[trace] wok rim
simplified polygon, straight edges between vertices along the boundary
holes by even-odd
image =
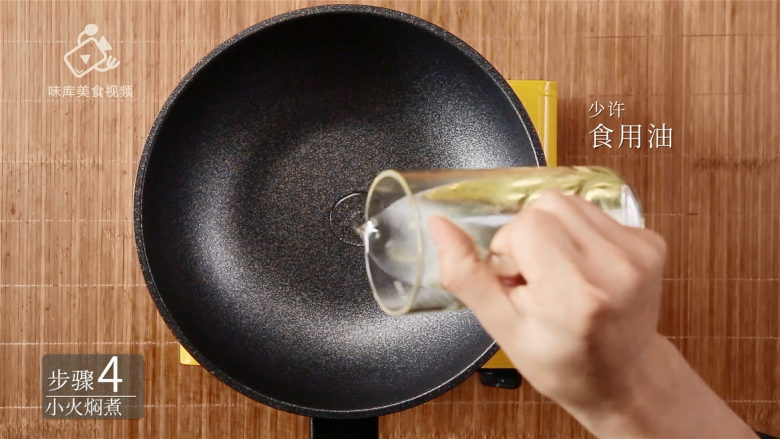
[[[452,33],[428,21],[410,14],[387,8],[368,5],[326,5],[294,10],[271,17],[247,28],[224,41],[195,64],[178,83],[159,111],[151,128],[140,157],[134,187],[134,201],[133,205],[135,242],[142,273],[154,303],[163,320],[178,342],[204,369],[234,390],[251,399],[267,406],[290,413],[314,418],[335,419],[355,419],[382,416],[402,411],[422,404],[442,395],[463,382],[480,369],[499,349],[495,341],[467,367],[441,384],[412,398],[387,405],[361,410],[335,410],[307,407],[272,398],[243,384],[223,371],[197,350],[192,342],[179,326],[163,300],[162,294],[157,287],[147,255],[143,226],[144,187],[146,183],[146,173],[161,129],[165,123],[173,105],[204,67],[234,44],[258,32],[278,24],[307,16],[334,13],[367,14],[401,21],[433,34],[456,48],[482,69],[506,96],[523,126],[532,147],[537,166],[547,166],[546,161],[539,137],[526,110],[504,77],[477,51]]]

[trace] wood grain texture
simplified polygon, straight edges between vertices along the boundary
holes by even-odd
[[[311,1],[2,1],[0,8],[0,437],[41,438],[121,437],[146,438],[303,438],[308,436],[308,419],[266,408],[234,392],[199,367],[179,366],[176,341],[159,317],[145,287],[134,250],[131,203],[136,164],[147,133],[159,108],[183,75],[218,43],[252,24],[285,11],[327,2]],[[410,12],[450,30],[484,54],[508,79],[550,79],[559,82],[559,164],[601,164],[620,170],[635,187],[646,208],[649,226],[663,234],[670,244],[661,330],[676,343],[703,378],[753,427],[780,437],[780,80],[780,3],[773,1],[386,1],[365,2]],[[589,435],[565,413],[525,385],[518,392],[484,388],[473,378],[433,402],[380,420],[383,439],[470,438],[581,438]],[[44,421],[41,414],[40,361],[45,353],[141,353],[146,359],[146,417],[136,421]],[[61,60],[87,22],[97,24],[121,63],[117,69],[76,79]],[[650,123],[673,128],[672,149],[593,148],[591,131],[601,122],[619,137],[621,124],[641,124],[643,142]],[[48,86],[132,85],[132,98],[61,98],[48,96]],[[625,102],[622,118],[588,114],[591,103]]]

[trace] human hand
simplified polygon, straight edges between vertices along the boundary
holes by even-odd
[[[509,289],[500,284],[488,263],[479,260],[470,237],[445,220],[437,218],[431,220],[431,228],[440,251],[443,286],[456,295],[480,318],[485,329],[500,345],[522,374],[537,390],[565,406],[581,406],[616,400],[628,383],[633,365],[652,344],[659,316],[662,271],[666,256],[665,243],[660,236],[649,230],[623,227],[595,206],[581,199],[554,192],[544,194],[518,214],[513,222],[499,230],[492,242],[491,253],[512,258],[527,284]]]
[[[650,230],[622,226],[594,205],[578,197],[551,192],[534,201],[496,234],[491,245],[492,253],[512,260],[526,282],[523,286],[507,287],[497,277],[489,262],[480,259],[471,237],[444,218],[432,218],[429,224],[433,240],[439,248],[441,278],[444,286],[474,312],[486,331],[494,338],[527,381],[540,392],[558,403],[595,434],[627,436],[654,434],[670,437],[704,433],[702,422],[710,422],[712,415],[729,409],[703,383],[669,342],[657,332],[663,268],[666,260],[666,245],[661,236]],[[686,392],[694,398],[693,402],[711,410],[702,417],[689,416],[688,424],[674,424],[675,415],[666,412],[685,399],[675,395],[676,391]],[[756,437],[744,425],[727,416],[733,429],[715,429],[720,434],[738,432],[744,437]]]

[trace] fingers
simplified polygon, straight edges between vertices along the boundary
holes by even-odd
[[[572,273],[578,271],[576,267],[580,265],[581,253],[575,244],[570,232],[564,225],[559,217],[549,212],[539,209],[533,209],[529,207],[516,216],[514,220],[500,229],[493,238],[491,244],[491,252],[500,255],[509,255],[515,263],[519,272],[530,286],[538,282],[547,282],[566,279],[550,279],[551,274],[558,273]]]
[[[527,284],[524,278],[520,273],[511,257],[512,256],[490,252],[486,260],[486,262],[491,270],[498,278],[501,284],[505,287],[512,287]]]
[[[583,251],[589,252],[596,248],[603,250],[604,245],[610,243],[598,229],[598,225],[588,216],[584,214],[582,207],[574,201],[580,197],[565,195],[557,191],[551,191],[543,194],[525,209],[544,211],[559,219],[563,228],[577,248]],[[613,227],[619,224],[613,221]],[[602,211],[601,216],[606,216]],[[607,216],[606,220],[611,220]]]
[[[458,298],[475,313],[487,332],[494,336],[511,331],[516,327],[518,316],[496,275],[480,257],[472,238],[453,223],[441,217],[432,217],[428,224],[432,239],[439,250],[439,262],[443,287]]]
[[[605,294],[614,291],[632,292],[638,288],[637,284],[660,277],[666,255],[664,241],[656,234],[648,230],[624,226],[607,215],[602,209],[579,197],[550,192],[545,194],[525,208],[515,219],[496,234],[491,245],[491,250],[498,254],[509,254],[530,286],[559,284],[560,288],[551,288],[557,291],[567,291],[579,282],[586,281]],[[621,303],[626,302],[632,297],[616,298]]]
[[[655,246],[663,245],[663,239],[657,234],[649,230],[635,227],[624,226],[610,216],[600,208],[594,204],[580,197],[572,196],[570,199],[571,203],[579,209],[606,237],[614,242],[625,242],[626,239],[630,240],[639,238]]]
[[[563,230],[572,240],[582,256],[579,261],[584,278],[595,284],[601,286],[606,286],[615,278],[615,269],[630,264],[637,264],[636,257],[626,250],[626,245],[634,245],[635,238],[618,240],[610,232],[622,226],[597,207],[575,195],[565,195],[555,190],[544,194],[528,206],[525,209],[543,211],[559,219]],[[586,213],[586,208],[594,207],[598,212],[590,212]]]
[[[608,215],[599,207],[579,197],[573,196],[567,197],[569,203],[581,213],[593,226],[594,230],[600,233],[602,237],[612,243],[615,247],[625,249],[620,255],[627,258],[634,263],[642,266],[664,264],[666,256],[666,244],[663,238],[657,233],[651,230],[624,226]]]

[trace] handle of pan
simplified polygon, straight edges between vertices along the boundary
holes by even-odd
[[[372,418],[354,419],[347,420],[341,419],[333,419],[311,418],[311,439],[378,439],[379,435],[379,426],[378,417],[370,417]]]
[[[522,384],[522,377],[516,369],[481,369],[479,372],[480,383],[485,386],[511,390],[519,388]]]

